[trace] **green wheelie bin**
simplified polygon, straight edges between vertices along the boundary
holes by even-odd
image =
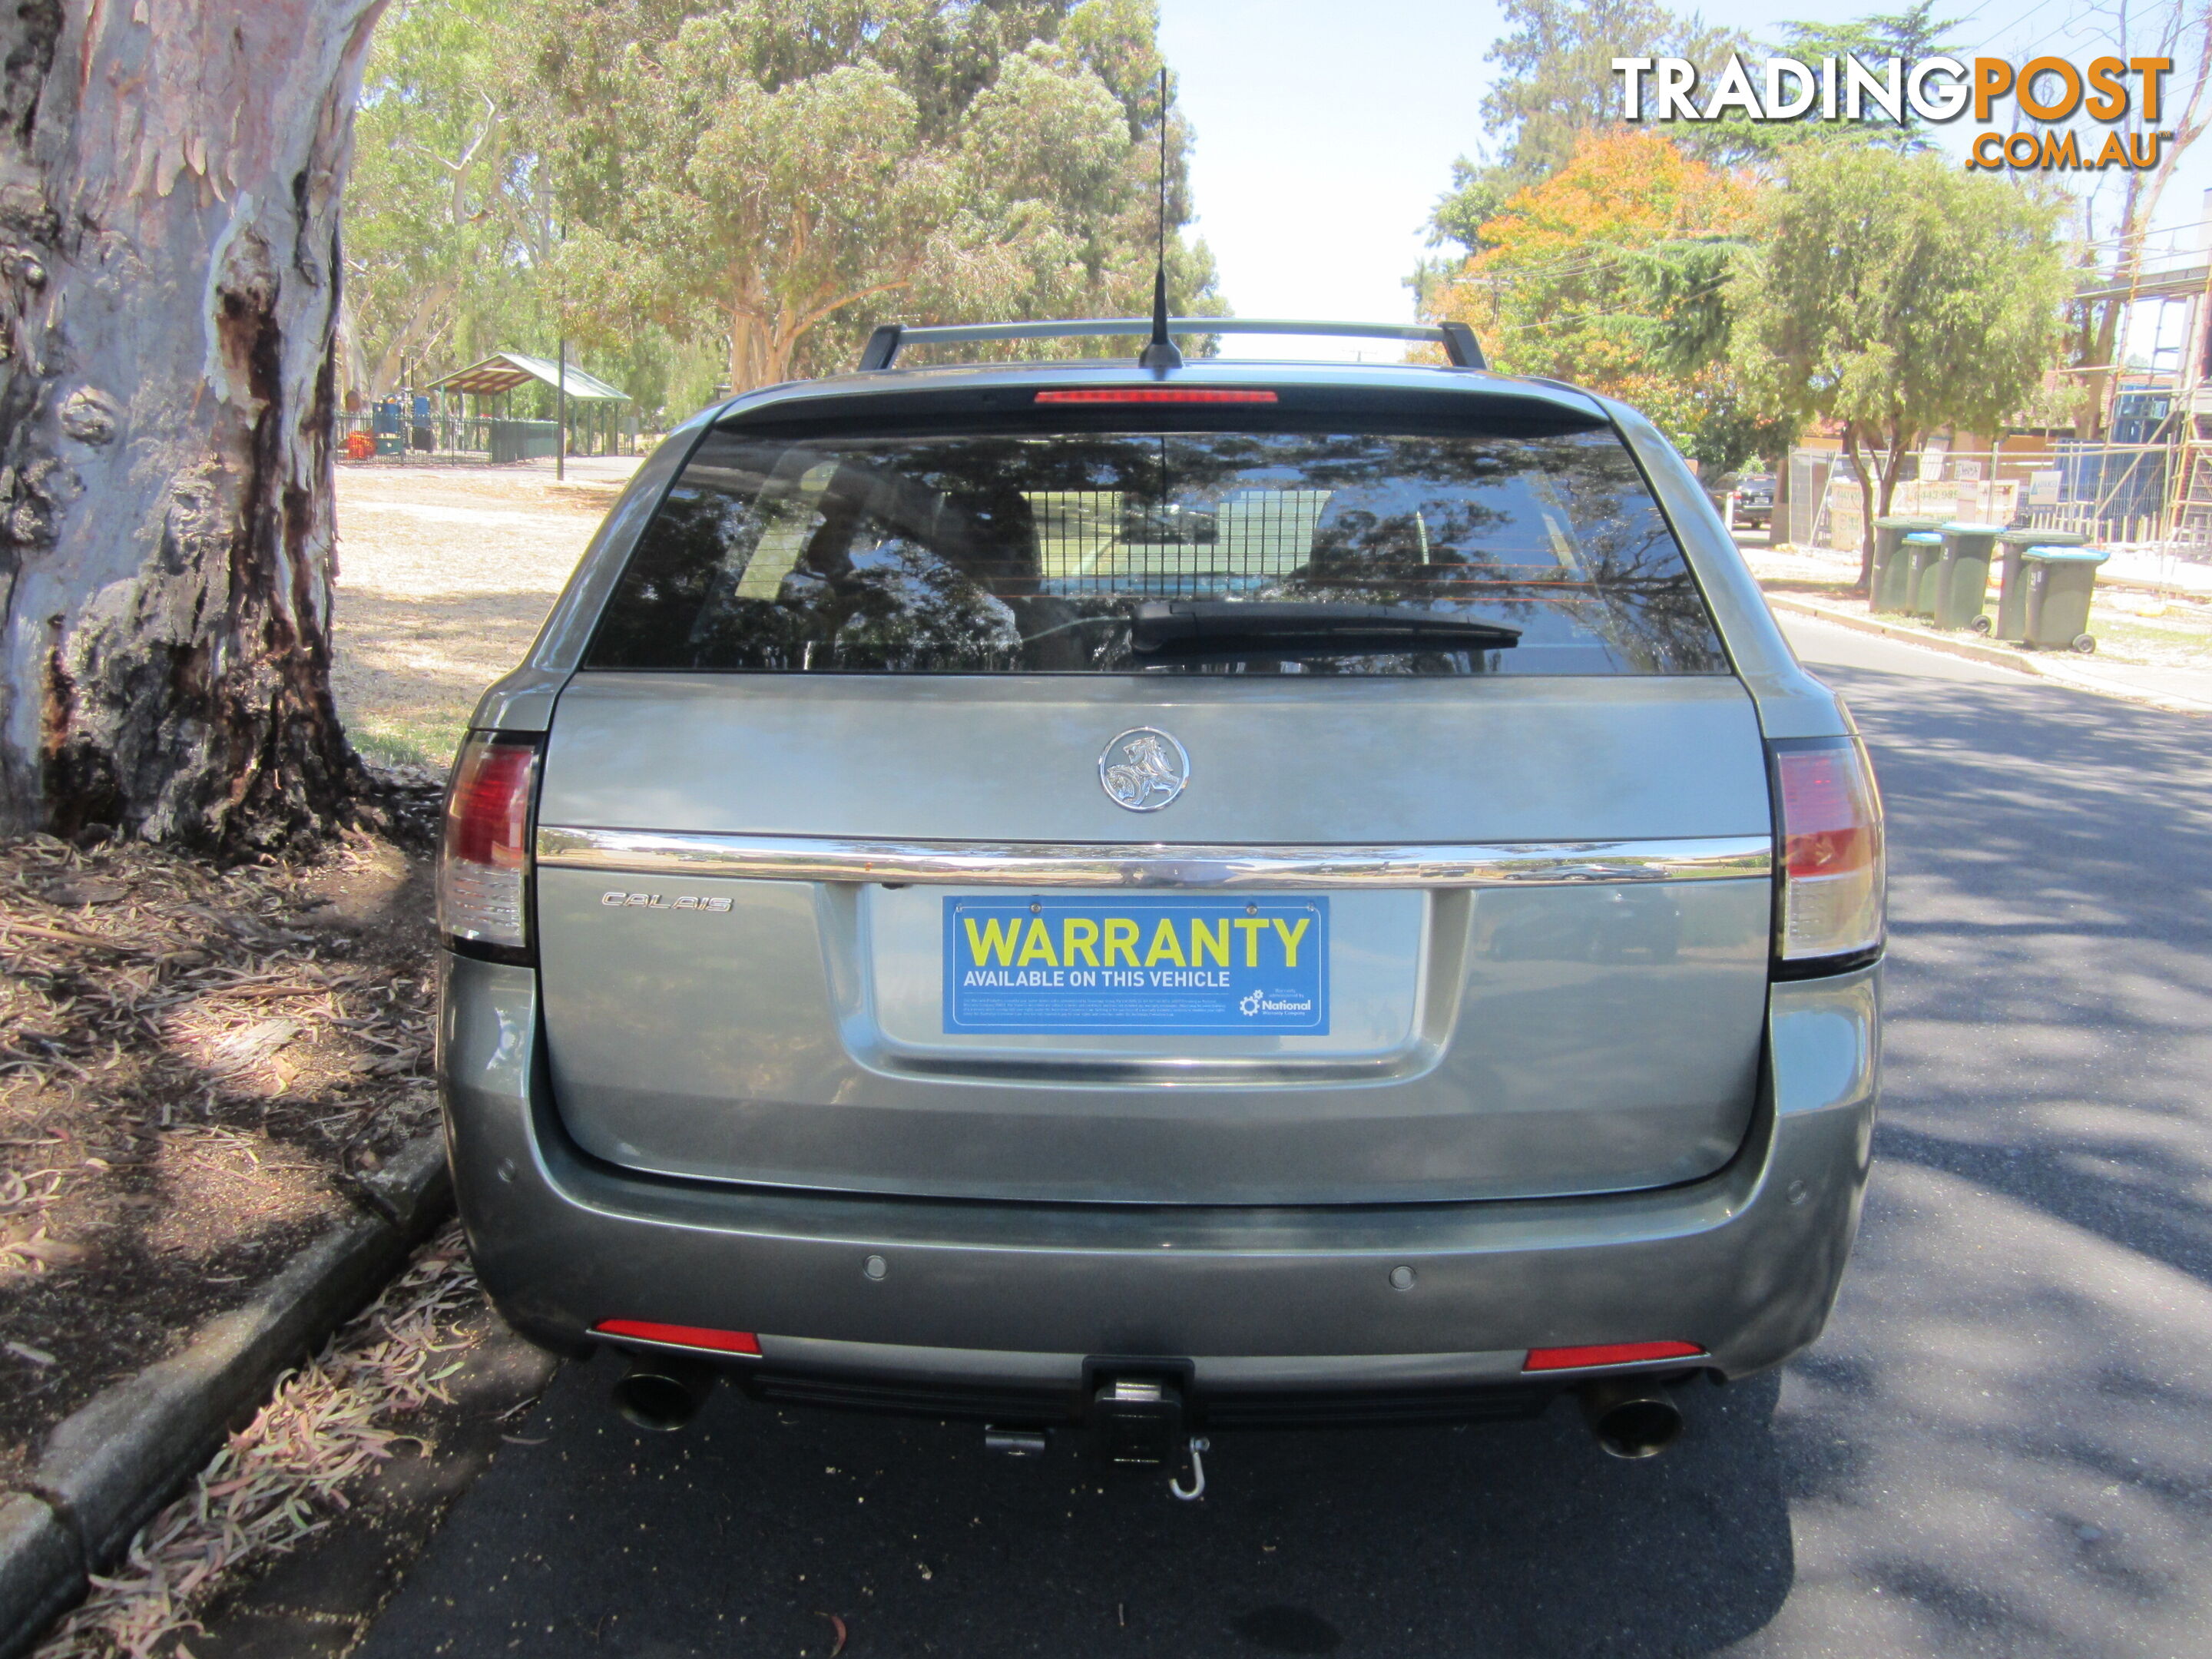
[[[1919,617],[1932,617],[1936,609],[1939,576],[1945,551],[1945,538],[1933,531],[1914,531],[1903,536],[1895,563],[1903,569],[1902,585],[1904,601],[1898,608],[1904,612]]]
[[[1899,612],[1911,610],[1910,562],[1899,557],[1902,541],[1908,533],[1936,531],[1943,521],[1936,518],[1906,515],[1888,515],[1875,518],[1875,559],[1871,578],[1869,599],[1871,611]]]
[[[1986,634],[1990,625],[1984,613],[1988,580],[1995,547],[2003,526],[1952,521],[1942,526],[1946,548],[1937,576],[1934,619],[1938,629],[1951,630],[1969,628]]]
[[[2027,634],[2027,587],[2022,556],[2027,549],[2036,546],[2076,547],[2085,545],[2090,538],[2080,532],[2023,527],[2005,529],[1996,538],[2002,565],[2002,582],[1994,632],[1997,640],[2015,643],[2022,642]]]
[[[2085,547],[2034,545],[2022,550],[2027,591],[2024,644],[2033,648],[2054,649],[2069,648],[2085,653],[2094,652],[2096,641],[2087,630],[2097,569],[2111,556],[2107,551]]]

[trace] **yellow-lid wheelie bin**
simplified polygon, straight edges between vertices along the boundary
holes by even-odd
[[[2027,630],[2027,587],[2022,556],[2027,549],[2036,546],[2076,547],[2085,545],[2090,538],[2079,532],[2029,528],[2008,528],[1996,538],[2002,565],[2002,584],[1993,635],[1998,640],[2019,644],[2025,639]]]
[[[1941,528],[1946,546],[1937,580],[1934,617],[1937,628],[1950,630],[1969,628],[1987,634],[1990,624],[1984,612],[1989,575],[1996,541],[2004,526],[1952,521]]]
[[[1910,561],[1899,558],[1902,540],[1908,533],[1936,531],[1943,521],[1936,518],[1909,515],[1887,515],[1875,518],[1875,556],[1870,583],[1869,606],[1873,611],[1902,612],[1911,610]]]
[[[2069,649],[2087,654],[2096,650],[2095,638],[2087,631],[2097,570],[2111,556],[2107,551],[2085,547],[2039,545],[2027,547],[2022,553],[2027,590],[2024,645],[2039,649]]]

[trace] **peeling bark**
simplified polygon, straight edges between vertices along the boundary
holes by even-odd
[[[361,68],[380,0],[15,0],[0,25],[0,824],[72,834],[100,828],[234,854],[315,835],[341,815],[362,780],[330,695],[330,625],[334,565],[331,439],[340,279],[339,210]]]

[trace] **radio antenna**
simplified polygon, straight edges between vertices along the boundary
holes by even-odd
[[[1160,373],[1183,367],[1184,357],[1170,336],[1167,292],[1164,265],[1167,195],[1167,164],[1169,137],[1169,94],[1167,69],[1163,64],[1159,72],[1159,98],[1161,114],[1158,131],[1159,153],[1158,180],[1156,272],[1152,337],[1138,359],[1139,366]]]

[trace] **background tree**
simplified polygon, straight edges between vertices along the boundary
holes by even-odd
[[[1716,70],[1733,51],[1748,50],[1749,41],[1736,33],[1709,27],[1696,15],[1679,15],[1654,0],[1504,0],[1502,14],[1509,27],[1486,54],[1498,73],[1477,107],[1491,143],[1473,157],[1462,156],[1453,165],[1451,187],[1438,203],[1431,219],[1432,243],[1457,245],[1464,254],[1480,251],[1482,227],[1496,219],[1509,198],[1567,166],[1584,133],[1624,131],[1622,80],[1610,67],[1615,56],[1682,56],[1699,64],[1702,71]]]
[[[14,9],[0,93],[0,806],[9,830],[111,829],[234,850],[309,831],[338,810],[360,780],[329,694],[332,353],[340,283],[339,214],[360,68],[383,0],[258,0],[249,27],[225,0],[167,0],[136,5],[66,0]]]
[[[526,64],[518,35],[524,9],[514,0],[401,0],[378,27],[356,119],[357,161],[347,192],[347,275],[341,370],[347,391],[370,398],[399,389],[411,364],[477,357],[502,346],[533,343],[546,323],[534,283],[552,236],[551,202],[534,141]]]
[[[1871,568],[1874,517],[1889,511],[1902,465],[1931,433],[1948,425],[1992,432],[2021,406],[2055,359],[2067,279],[2055,231],[2063,205],[1929,155],[1907,156],[1875,146],[1796,151],[1780,187],[1765,198],[1761,244],[1740,279],[1735,360],[1765,408],[1800,421],[1836,420],[1859,479],[1867,525],[1859,581],[1864,586]]]
[[[397,0],[376,29],[356,115],[356,158],[346,194],[347,279],[340,326],[339,380],[349,401],[380,398],[507,348],[553,356],[562,329],[550,284],[550,259],[561,230],[543,143],[554,114],[534,69],[535,0]],[[621,329],[569,343],[570,360],[623,387],[644,422],[678,418],[706,402],[726,374],[726,341],[673,337],[647,318],[633,318]],[[526,388],[522,411],[550,416],[547,392]]]
[[[1559,378],[1637,403],[1711,475],[1735,469],[1752,456],[1781,454],[1796,428],[1752,410],[1725,352],[1730,325],[1726,289],[1747,236],[1758,227],[1757,186],[1747,176],[1718,170],[1693,157],[1659,131],[1587,132],[1565,168],[1515,195],[1478,231],[1480,251],[1431,285],[1425,314],[1469,322],[1484,339],[1493,362],[1506,371]]]
[[[1699,151],[1709,157],[1770,167],[1784,150],[1802,143],[1871,143],[1911,153],[1933,147],[1928,127],[1907,101],[1901,121],[1894,121],[1870,100],[1863,101],[1858,120],[1822,118],[1818,102],[1794,121],[1755,121],[1736,110],[1698,130]],[[1957,49],[1944,40],[1958,20],[1936,18],[1932,0],[1916,0],[1902,13],[1873,14],[1846,21],[1790,21],[1781,25],[1781,38],[1765,55],[1791,58],[1817,70],[1823,58],[1856,57],[1872,69],[1893,58],[1899,59],[1901,82],[1918,62],[1934,56],[1958,56]]]
[[[559,0],[545,10],[537,54],[562,136],[551,157],[566,218],[556,285],[571,325],[605,339],[648,319],[678,337],[726,337],[729,385],[738,391],[844,360],[874,322],[945,315],[1032,315],[1136,307],[1150,295],[1158,146],[1169,146],[1170,230],[1188,220],[1182,135],[1158,106],[1154,9],[1142,0],[954,5],[945,0],[736,0],[681,9],[654,0]],[[1210,261],[1172,240],[1170,278],[1187,304],[1211,291]]]
[[[9,830],[108,829],[235,854],[314,837],[349,809],[364,781],[330,696],[332,435],[344,262],[338,227],[364,60],[386,0],[258,0],[249,19],[232,0],[40,0],[13,12],[0,85],[0,820]],[[576,76],[550,83],[592,116],[561,154],[578,166],[574,193],[555,162],[567,213],[593,206],[611,216],[590,223],[632,257],[691,258],[638,240],[624,205],[662,153],[629,144],[627,109],[590,103],[588,80],[637,78],[679,112],[698,138],[678,188],[806,189],[815,164],[760,118],[762,100],[799,89],[786,112],[817,139],[851,137],[834,210],[797,239],[755,199],[732,207],[769,240],[763,289],[780,309],[750,317],[793,360],[820,335],[783,326],[820,271],[842,282],[860,253],[836,240],[878,235],[908,264],[890,277],[915,304],[931,294],[1115,292],[1149,256],[1151,216],[1137,199],[1150,146],[1176,142],[1144,85],[1158,58],[1143,0],[890,0],[887,5],[764,0],[709,9],[694,0],[551,0]],[[397,120],[378,151],[418,160],[416,198],[379,207],[458,231],[495,222],[507,190],[542,204],[544,179],[493,90],[486,110],[447,123]],[[657,71],[690,14],[740,23],[726,38],[746,72],[707,64],[696,87]],[[469,77],[402,65],[384,88],[453,114]],[[406,301],[382,313],[402,362],[438,337]],[[1206,286],[1201,251],[1179,253],[1185,291]],[[489,15],[489,0],[436,0],[457,16]],[[1054,146],[1042,180],[1026,165],[1038,146]],[[892,180],[872,199],[854,179]]]

